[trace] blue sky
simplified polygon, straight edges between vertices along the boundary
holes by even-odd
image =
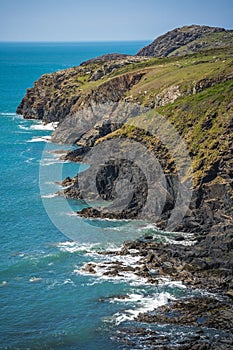
[[[111,0],[0,0],[0,41],[84,41],[127,40],[151,40],[160,35],[174,28],[189,24],[201,24],[224,27],[229,29],[233,29],[233,0],[227,0]]]

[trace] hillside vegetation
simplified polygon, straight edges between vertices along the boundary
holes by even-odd
[[[168,55],[157,52],[159,57],[132,56],[113,54],[90,60],[77,67],[42,76],[27,93],[16,111],[26,118],[41,119],[46,122],[59,121],[59,125],[52,136],[53,142],[76,143],[86,150],[109,139],[118,138],[133,139],[139,141],[158,156],[166,174],[175,175],[178,167],[164,145],[147,130],[153,129],[158,121],[155,115],[161,115],[173,125],[186,144],[191,160],[191,167],[185,177],[192,177],[193,182],[194,196],[188,222],[184,224],[184,230],[202,230],[204,225],[206,230],[210,230],[214,225],[222,222],[227,225],[232,222],[232,206],[233,194],[232,190],[233,166],[232,156],[233,142],[232,132],[233,122],[233,32],[217,28],[192,26],[174,30],[155,40],[161,46],[163,41],[172,37],[179,41],[179,46]],[[185,54],[185,46],[202,39],[210,45],[202,45],[199,52]],[[108,106],[102,114],[98,115],[98,106],[104,104]],[[67,157],[75,161],[75,152]],[[146,49],[139,52],[150,55]],[[76,191],[74,196],[80,197],[80,193]],[[163,46],[165,50],[169,40]],[[81,160],[80,151],[77,160]],[[182,56],[174,54],[178,51]],[[207,52],[202,50],[208,48]]]

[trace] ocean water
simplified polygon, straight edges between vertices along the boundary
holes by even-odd
[[[138,238],[147,233],[157,235],[158,240],[169,239],[169,235],[157,232],[154,226],[145,222],[125,222],[84,220],[75,215],[76,210],[82,208],[84,204],[79,201],[69,201],[55,195],[60,188],[59,180],[85,169],[84,165],[60,162],[58,150],[66,150],[67,146],[56,145],[48,142],[53,125],[44,126],[38,121],[25,120],[15,114],[16,108],[26,91],[40,75],[77,65],[82,61],[105,53],[118,52],[133,54],[147,42],[120,42],[116,43],[71,43],[67,44],[27,43],[0,43],[0,131],[1,173],[0,190],[1,196],[0,215],[1,237],[0,272],[0,349],[72,349],[77,350],[122,349],[143,348],[143,344],[133,347],[122,341],[120,334],[126,332],[125,336],[128,340],[127,329],[139,326],[134,319],[142,311],[151,310],[167,302],[168,298],[176,298],[192,293],[180,284],[165,280],[158,285],[150,285],[129,271],[113,278],[105,274],[111,263],[121,262],[126,267],[140,263],[138,257],[110,255],[106,257],[97,252],[104,248],[119,249],[124,240]],[[157,325],[157,330],[164,334],[174,332],[174,339],[185,334],[183,329],[171,329]],[[97,273],[93,275],[83,269],[88,262],[95,263]]]

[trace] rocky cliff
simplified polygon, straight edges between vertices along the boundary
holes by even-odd
[[[190,26],[186,26],[172,30],[165,34],[158,37],[150,44],[139,51],[137,55],[145,56],[160,57],[179,56],[216,48],[223,47],[227,47],[232,45],[232,30],[226,30],[223,28],[205,26],[195,25]]]
[[[98,103],[109,101],[119,101],[133,85],[137,83],[141,78],[143,74],[139,72],[131,72],[130,69],[128,74],[117,75],[117,71],[122,70],[139,62],[147,62],[146,58],[123,55],[108,55],[85,62],[78,67],[76,67],[50,74],[43,75],[38,81],[34,83],[34,87],[28,89],[26,94],[17,109],[17,113],[22,115],[27,119],[40,119],[47,123],[55,121],[61,122],[66,117],[75,113],[80,107],[89,106],[91,102]]]
[[[151,283],[158,283],[158,278],[168,277],[197,288],[205,288],[218,293],[223,292],[231,299],[233,295],[233,261],[232,257],[233,239],[233,67],[233,32],[218,28],[191,26],[176,29],[155,40],[151,45],[141,50],[137,56],[111,54],[90,60],[77,67],[42,76],[26,94],[16,112],[27,118],[41,119],[45,122],[58,121],[58,126],[52,136],[53,142],[74,144],[78,147],[64,156],[66,160],[88,163],[90,168],[72,179],[68,177],[62,182],[66,189],[60,194],[70,198],[85,200],[87,207],[77,214],[84,217],[152,220],[161,229],[192,233],[196,244],[189,246],[179,244],[186,236],[181,234],[175,236],[176,244],[155,243],[151,234],[136,242],[125,242],[119,255],[141,255],[140,266],[131,266],[134,273],[147,279]],[[229,301],[205,297],[170,304],[156,314],[139,314],[139,321],[149,323],[158,322],[174,324],[213,327],[230,331],[232,327],[232,305]],[[215,343],[201,335],[194,343],[189,342],[181,349],[231,349],[231,339],[227,338]],[[112,276],[120,275],[122,266],[112,266]],[[95,266],[90,263],[86,268],[90,273],[95,273]],[[145,331],[141,330],[143,339]]]
[[[159,160],[166,175],[166,201],[159,224],[163,227],[168,219],[175,202],[177,165],[165,145],[150,133],[156,123],[156,116],[147,118],[142,131],[142,119],[149,110],[155,110],[172,123],[181,137],[185,140],[191,159],[193,171],[192,177],[194,182],[193,195],[187,214],[178,229],[194,231],[210,231],[213,226],[224,222],[227,226],[231,222],[232,212],[232,159],[230,150],[232,149],[232,89],[233,83],[232,46],[193,54],[189,56],[166,58],[153,58],[112,54],[96,58],[83,63],[79,66],[55,73],[42,76],[27,93],[16,111],[26,118],[41,119],[45,122],[58,121],[59,125],[52,136],[54,142],[69,143],[78,143],[82,148],[68,155],[68,159],[81,160],[90,148],[111,139],[122,138],[133,140],[145,145]],[[232,40],[233,32],[218,28],[192,26],[176,29],[155,40],[149,47],[141,50],[139,54],[148,55],[155,51],[157,56],[168,56],[168,48],[177,50],[174,43],[180,48],[201,38],[208,37],[209,42],[213,44],[213,35],[223,35]],[[102,187],[106,185],[107,178],[109,193],[113,191],[115,178],[109,182],[112,167],[107,166],[102,173]],[[65,194],[68,195],[83,197],[75,180],[72,187]],[[134,200],[129,207],[135,211],[140,201],[137,187],[134,197],[139,201]],[[95,211],[95,215],[107,216],[108,214]],[[124,217],[132,217],[127,208]],[[115,171],[119,172],[120,164],[115,164]],[[88,208],[81,214],[88,215]],[[126,124],[131,119],[131,126]]]
[[[156,156],[165,174],[165,181],[157,191],[164,200],[164,207],[156,221],[161,228],[165,228],[176,202],[177,190],[177,165],[169,147],[153,135],[152,131],[158,121],[156,114],[147,116],[148,111],[156,111],[172,124],[186,144],[191,161],[190,167],[179,181],[184,182],[191,177],[193,181],[193,196],[185,216],[175,229],[194,232],[209,232],[219,225],[226,227],[232,224],[232,142],[233,80],[232,47],[225,47],[185,56],[165,58],[154,58],[113,54],[90,60],[77,67],[42,76],[27,93],[16,111],[26,118],[40,119],[45,122],[58,121],[59,125],[52,136],[54,142],[77,144],[82,147],[66,156],[73,161],[81,161],[91,149],[110,140],[122,139],[138,142]],[[101,177],[98,187],[101,195],[94,198],[113,200],[117,176],[111,174],[113,168],[113,174],[118,174],[125,168],[123,172],[142,180],[143,176],[139,169],[133,168],[123,161],[121,165],[110,160],[97,175]],[[224,33],[232,39],[233,32],[217,28],[192,26],[174,30],[155,41],[163,49],[158,56],[166,55],[167,45],[171,48],[173,44],[165,39],[170,37],[177,42],[191,42],[205,35],[215,35]],[[148,189],[135,186],[131,198],[123,213],[115,213],[110,215],[109,211],[86,209],[80,214],[86,216],[137,217],[141,211]],[[64,194],[76,198],[84,198],[77,178],[70,182],[71,187]],[[87,185],[85,196],[93,195]],[[93,161],[93,170],[95,161],[85,158],[86,163]],[[152,214],[147,214],[151,220]]]

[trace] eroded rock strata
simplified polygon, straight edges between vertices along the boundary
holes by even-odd
[[[143,257],[142,268],[137,273],[156,283],[151,271],[161,276],[166,276],[179,280],[195,288],[204,288],[223,295],[223,300],[209,299],[182,301],[163,308],[153,315],[141,315],[139,319],[144,322],[187,323],[198,326],[204,322],[207,327],[221,327],[228,332],[231,326],[233,265],[232,256],[233,236],[233,132],[233,32],[218,28],[191,26],[176,29],[155,40],[152,44],[142,50],[135,56],[112,54],[90,60],[77,67],[42,76],[26,94],[16,112],[27,118],[41,119],[46,123],[56,121],[60,123],[52,136],[53,142],[76,144],[77,149],[66,154],[64,159],[91,164],[84,176],[64,179],[63,185],[68,187],[61,194],[74,199],[108,201],[108,207],[95,206],[83,209],[79,214],[84,217],[130,219],[141,218],[154,221],[160,229],[166,229],[175,207],[179,190],[193,192],[187,208],[178,208],[176,215],[186,212],[176,223],[172,230],[193,233],[195,242],[192,246],[159,244],[151,241],[126,242],[121,253],[129,253],[132,247]],[[162,125],[158,123],[159,115],[173,125],[179,136],[185,141],[191,165],[186,168],[181,156],[177,163],[171,144],[160,137],[156,130],[163,130]],[[225,336],[222,341],[214,343],[199,334],[190,347],[190,339],[178,349],[230,349],[232,340]],[[151,334],[155,344],[161,349],[172,349],[168,342],[164,342],[155,334]],[[134,153],[138,143],[145,151],[134,157],[134,161],[124,153],[127,149]],[[109,158],[104,152],[109,145],[121,155],[116,160],[109,151]],[[150,186],[148,175],[157,176],[157,187]],[[150,165],[151,155],[158,161],[159,166]],[[146,331],[135,330],[136,336],[142,336]],[[173,314],[179,313],[179,317],[167,316],[169,311]],[[95,274],[95,266],[90,266],[91,272]],[[144,160],[148,167],[141,166]],[[149,196],[156,192],[157,196]],[[154,206],[157,210],[149,210]]]

